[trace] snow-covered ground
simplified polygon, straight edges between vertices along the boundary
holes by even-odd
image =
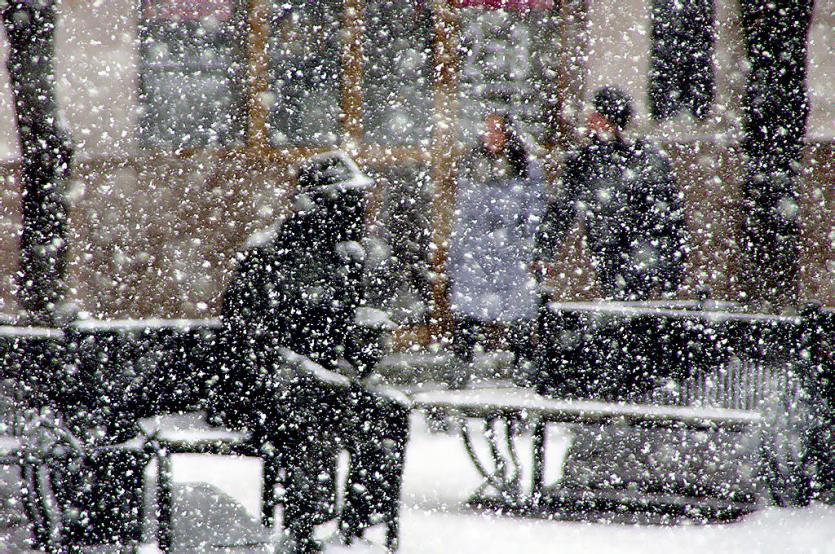
[[[421,417],[415,416],[404,481],[400,552],[407,554],[475,553],[480,554],[536,553],[697,554],[749,553],[762,554],[835,554],[835,507],[818,504],[802,509],[765,508],[736,523],[717,525],[644,526],[598,523],[583,523],[497,516],[469,511],[461,504],[480,482],[456,435],[428,432]],[[258,513],[260,493],[260,462],[256,460],[184,455],[174,458],[174,479],[180,482],[207,482],[230,495],[254,516]],[[381,548],[359,544],[349,549],[330,544],[325,552],[382,552]],[[569,443],[567,432],[555,429],[549,439],[556,452]],[[555,477],[560,461],[556,455],[549,463],[549,477]],[[381,545],[383,530],[375,529],[370,534],[371,541]]]

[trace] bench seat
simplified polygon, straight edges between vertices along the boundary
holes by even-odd
[[[483,419],[498,417],[528,418],[553,423],[607,424],[614,423],[660,427],[680,427],[713,429],[718,427],[728,430],[743,430],[762,421],[759,413],[750,411],[705,407],[654,406],[648,405],[579,400],[561,400],[545,397],[527,389],[513,388],[478,388],[474,389],[426,391],[414,394],[413,400],[417,408],[449,410],[465,416]]]

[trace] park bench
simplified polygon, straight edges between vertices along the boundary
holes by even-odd
[[[467,390],[444,390],[418,393],[413,398],[416,407],[424,410],[457,415],[464,446],[483,482],[467,501],[471,506],[525,515],[572,513],[577,514],[603,510],[604,501],[622,506],[629,503],[652,504],[656,510],[668,513],[688,511],[712,518],[732,518],[751,510],[751,506],[742,502],[722,502],[708,498],[678,497],[671,495],[628,495],[619,491],[591,494],[587,491],[567,491],[547,484],[545,478],[548,426],[554,424],[575,424],[589,426],[621,426],[729,433],[745,433],[761,423],[759,413],[717,408],[701,409],[579,400],[556,400],[538,394],[534,391],[517,388],[479,388]],[[529,487],[521,482],[523,472],[518,442],[522,429],[530,429],[530,446],[531,472]],[[489,462],[479,459],[474,436],[477,432],[468,419],[480,420],[488,444]],[[496,495],[485,494],[488,488],[496,491]]]
[[[141,471],[145,441],[139,436],[120,443],[98,443],[80,440],[49,410],[29,411],[25,414],[18,414],[16,425],[17,434],[8,434],[8,427],[0,437],[0,466],[16,468],[19,476],[21,503],[31,534],[31,545],[36,549],[52,553],[72,551],[73,546],[103,542],[113,533],[130,536],[140,533],[143,514],[139,505],[131,504],[129,491],[124,489],[125,479],[109,479],[105,469],[117,462],[122,469],[129,468],[124,462],[126,457],[137,461],[127,472],[134,473],[129,479],[141,486]],[[85,519],[99,519],[107,523],[93,530],[88,528]],[[111,515],[129,512],[133,517],[108,519]],[[84,507],[83,513],[75,510],[80,506]]]
[[[818,488],[831,474],[831,460],[831,445],[824,444],[831,425],[831,410],[827,410],[825,367],[831,368],[832,313],[812,306],[797,317],[739,313],[721,305],[692,302],[672,304],[589,303],[552,303],[544,307],[539,330],[540,347],[535,390],[481,387],[465,390],[437,390],[414,394],[415,405],[429,413],[446,412],[457,416],[463,444],[483,482],[469,499],[472,505],[516,513],[571,517],[610,517],[630,521],[675,521],[684,516],[704,521],[732,520],[759,507],[768,493],[780,504],[804,504],[813,495],[813,471],[817,471]],[[547,484],[543,470],[548,451],[548,427],[555,424],[570,424],[577,435],[562,465],[562,479]],[[530,448],[530,482],[524,483],[519,444]]]
[[[261,524],[270,528],[274,523],[273,512],[280,500],[275,494],[281,471],[273,451],[253,442],[249,434],[208,423],[203,411],[207,382],[211,374],[219,320],[133,320],[107,321],[85,320],[60,329],[0,327],[0,378],[12,381],[20,395],[16,402],[35,411],[46,406],[64,414],[84,415],[76,426],[97,426],[102,439],[95,447],[72,438],[79,456],[109,452],[134,452],[143,465],[153,458],[158,459],[157,488],[157,543],[164,552],[172,547],[172,502],[171,457],[175,454],[249,455],[263,459]],[[78,538],[61,536],[61,514],[49,513],[47,497],[56,495],[31,479],[34,466],[46,471],[60,460],[51,449],[44,450],[35,457],[25,454],[26,427],[13,420],[0,435],[0,464],[15,465],[29,482],[24,490],[32,492],[26,503],[36,544],[54,550]],[[348,387],[351,381],[290,353],[287,357],[294,370],[307,372],[331,386]],[[388,547],[396,548],[398,530],[396,512],[385,516]],[[141,499],[125,514],[107,514],[105,518],[118,522],[130,516],[141,521]],[[121,536],[107,537],[116,542],[135,543],[142,532],[126,522],[130,530]],[[376,392],[401,403],[408,400],[379,386]],[[63,424],[54,428],[66,438],[73,437]]]
[[[465,445],[485,483],[472,497],[475,504],[525,513],[552,514],[570,510],[659,508],[664,512],[685,513],[695,511],[707,518],[730,518],[755,508],[761,498],[747,494],[735,499],[666,494],[626,488],[567,487],[546,483],[542,469],[546,458],[548,426],[559,423],[606,428],[661,430],[739,436],[756,429],[773,495],[785,501],[802,501],[810,495],[810,482],[804,473],[806,460],[791,458],[792,449],[784,449],[772,443],[786,427],[769,434],[765,406],[772,400],[783,402],[790,417],[796,410],[798,396],[813,400],[813,408],[827,393],[814,387],[824,366],[831,363],[832,312],[809,309],[800,316],[772,316],[739,313],[698,302],[674,306],[585,303],[550,304],[540,321],[541,359],[536,391],[515,390],[426,392],[415,394],[416,405],[424,409],[440,408],[486,422],[492,468],[478,459],[470,424],[461,425]],[[110,425],[102,431],[110,441],[95,448],[130,451],[160,458],[161,545],[170,542],[170,455],[178,452],[255,454],[242,434],[210,427],[197,415],[212,358],[216,320],[80,322],[63,329],[0,327],[0,378],[18,383],[22,399],[35,406],[55,406],[68,413],[85,413]],[[521,470],[514,442],[529,430],[533,468],[529,489],[521,486]],[[269,525],[275,500],[271,493],[279,471],[266,463],[262,520]],[[20,464],[20,444],[12,440],[3,447],[5,460]],[[583,465],[586,450],[566,459],[566,472]],[[143,421],[142,449],[131,443],[137,432],[136,422],[150,416],[158,419]],[[178,434],[182,423],[191,419],[190,434]],[[387,523],[396,543],[396,517]],[[800,437],[812,451],[811,433]],[[500,444],[499,425],[504,427],[504,448]],[[582,384],[590,382],[599,386],[583,389]]]
[[[204,412],[191,412],[189,413],[161,415],[143,419],[138,423],[146,449],[152,452],[157,460],[156,506],[157,524],[157,546],[164,552],[169,552],[173,544],[172,505],[173,501],[172,492],[173,479],[172,474],[172,455],[177,454],[205,454],[227,456],[258,456],[258,451],[251,442],[249,433],[220,428],[207,424]],[[268,510],[271,519],[274,500],[273,489],[276,483],[275,471],[270,459],[263,459],[263,465],[264,519]],[[270,518],[265,524],[271,524]]]

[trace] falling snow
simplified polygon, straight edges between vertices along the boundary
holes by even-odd
[[[835,307],[833,200],[835,113],[832,0],[564,0],[139,0],[0,0],[0,390],[0,552],[552,552],[692,552],[835,553],[832,378]]]

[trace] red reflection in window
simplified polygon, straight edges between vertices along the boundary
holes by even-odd
[[[459,8],[472,8],[497,9],[502,9],[510,11],[522,11],[549,10],[554,7],[554,0],[455,0],[455,6]]]

